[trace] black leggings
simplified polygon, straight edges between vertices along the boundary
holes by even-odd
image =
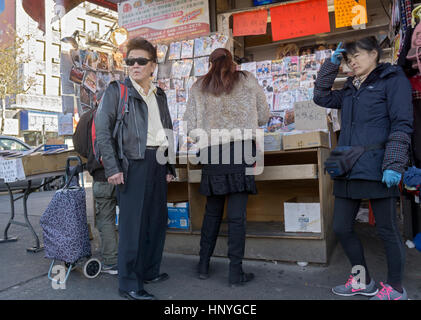
[[[374,199],[370,200],[375,218],[377,231],[384,243],[386,253],[388,268],[388,276],[387,283],[395,287],[401,286],[405,261],[405,248],[397,225],[396,216],[396,204],[397,198],[391,198]],[[341,198],[335,197],[335,204],[333,228],[352,266],[361,265],[365,267],[368,276],[368,270],[365,259],[362,245],[355,233],[353,229],[356,216],[359,210],[361,199],[355,199]]]
[[[230,269],[234,272],[241,272],[241,266],[244,255],[246,227],[246,209],[248,197],[248,193],[233,193],[228,195],[216,195],[207,197],[206,209],[201,232],[200,249],[200,257],[205,261],[209,260],[213,253],[223,216],[225,200],[227,199],[228,241],[228,256],[230,260]]]

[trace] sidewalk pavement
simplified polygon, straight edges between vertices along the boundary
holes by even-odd
[[[158,284],[145,285],[146,290],[163,300],[267,300],[288,299],[323,300],[367,300],[367,297],[358,296],[347,298],[337,296],[331,293],[332,287],[346,282],[350,271],[350,266],[340,245],[337,245],[332,255],[328,266],[310,265],[303,267],[293,263],[270,261],[244,260],[243,264],[245,272],[255,272],[255,280],[241,288],[228,288],[228,258],[215,257],[211,261],[211,277],[207,280],[200,280],[196,277],[195,268],[199,257],[178,254],[164,253],[161,272],[167,272],[170,276],[169,280]],[[53,289],[52,284],[47,275],[51,261],[44,258],[44,252],[28,253],[25,249],[34,245],[34,240],[29,230],[13,224],[9,230],[9,236],[18,236],[18,242],[0,243],[0,300],[113,300],[122,299],[118,294],[118,283],[117,276],[102,274],[94,279],[87,279],[79,271],[72,271],[66,285],[66,289]],[[386,281],[387,265],[382,243],[375,233],[375,229],[367,224],[357,223],[357,231],[363,242],[370,273],[377,282]],[[421,251],[406,248],[406,265],[404,285],[411,300],[421,300]],[[28,208],[30,220],[42,242],[42,233],[38,221],[53,196],[53,192],[39,192],[31,194],[28,201]],[[9,195],[0,195],[0,238],[10,217]],[[93,226],[92,189],[87,187],[88,222]],[[97,230],[93,228],[94,240],[91,242],[94,256],[98,256],[99,248],[99,236]],[[16,220],[23,221],[23,211],[22,200],[16,203]]]

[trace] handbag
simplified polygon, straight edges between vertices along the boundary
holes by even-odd
[[[330,155],[324,163],[324,171],[329,173],[332,178],[345,178],[351,171],[358,159],[362,156],[364,152],[372,150],[380,149],[384,149],[384,144],[376,144],[378,145],[360,146],[339,146],[332,150]]]

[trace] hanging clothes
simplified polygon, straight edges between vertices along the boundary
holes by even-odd
[[[401,28],[403,32],[404,34],[410,25],[411,27],[412,15],[413,5],[412,0],[399,0],[400,13],[401,19]]]

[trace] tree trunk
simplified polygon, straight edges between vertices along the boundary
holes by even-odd
[[[4,128],[5,119],[6,111],[6,100],[3,96],[1,99],[2,107],[1,113],[0,128],[0,133],[3,134]]]

